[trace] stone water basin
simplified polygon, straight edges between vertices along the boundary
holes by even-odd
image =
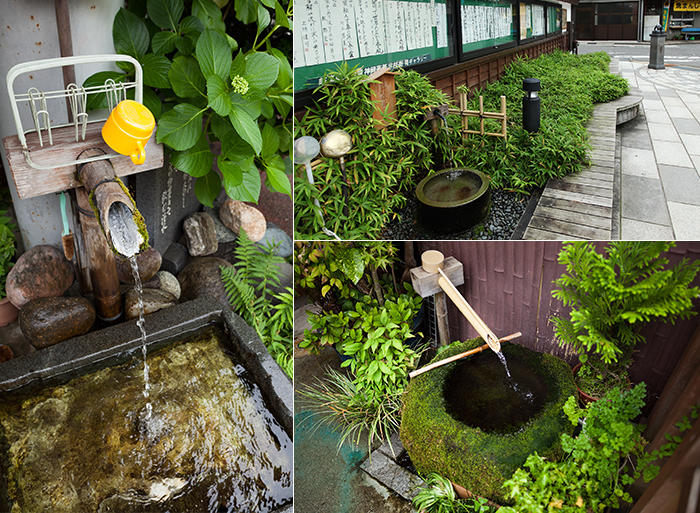
[[[418,202],[418,218],[426,227],[439,234],[457,233],[468,229],[483,219],[488,212],[490,204],[490,179],[478,170],[462,168],[442,170],[429,175],[420,182],[416,190],[416,195]]]
[[[71,340],[29,355],[0,364],[0,500],[0,512],[25,513],[36,511],[69,512],[158,512],[291,511],[292,497],[292,384],[271,358],[251,328],[217,301],[203,298],[146,316],[151,390],[147,399],[144,394],[143,364],[140,348],[140,335],[133,321]],[[150,419],[146,411],[147,401],[153,406]]]
[[[562,412],[563,405],[576,391],[571,370],[566,362],[549,354],[535,352],[517,344],[503,343],[501,347],[512,377],[508,379],[504,366],[493,351],[486,351],[434,369],[417,377],[410,382],[404,401],[400,437],[416,469],[421,475],[436,472],[472,492],[501,504],[508,503],[501,485],[525,462],[528,455],[536,451],[544,457],[557,457],[561,454],[560,435],[564,433],[572,434],[574,428]],[[432,361],[437,361],[476,348],[484,342],[478,338],[465,342],[453,343]]]

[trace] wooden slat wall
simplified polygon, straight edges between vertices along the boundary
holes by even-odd
[[[568,315],[568,310],[557,300],[552,297],[553,281],[560,276],[564,269],[556,260],[563,243],[558,241],[418,241],[418,256],[427,249],[436,249],[446,256],[453,256],[463,264],[465,284],[457,287],[477,313],[497,336],[504,336],[520,330],[524,335],[516,342],[532,349],[558,356],[573,365],[579,361],[572,349],[559,347],[554,337],[553,326],[549,319],[556,315]],[[675,324],[653,323],[644,327],[642,333],[648,342],[640,346],[635,354],[631,374],[632,382],[646,381],[648,397],[645,413],[650,411],[694,332],[700,324],[700,314],[679,322]],[[453,305],[448,304],[449,320],[452,340],[463,340],[479,336]],[[692,260],[700,259],[700,241],[679,242],[666,256],[672,265],[686,258]],[[600,252],[606,242],[595,242]],[[700,276],[693,285],[700,286]]]
[[[457,88],[465,84],[472,91],[485,88],[489,84],[499,79],[503,74],[507,65],[519,56],[534,58],[557,49],[568,50],[568,35],[564,33],[545,40],[517,47],[466,62],[458,64],[426,74],[435,87],[451,98],[458,99]]]

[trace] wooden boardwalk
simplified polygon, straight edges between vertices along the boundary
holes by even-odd
[[[589,141],[593,147],[591,155],[591,165],[580,172],[572,174],[560,179],[549,179],[524,233],[523,240],[573,240],[577,239],[598,240],[609,240],[613,238],[614,223],[613,218],[617,209],[615,195],[617,191],[615,162],[616,126],[635,117],[637,113],[643,97],[640,90],[631,90],[629,94],[617,100],[596,106],[593,114],[586,127],[589,135]],[[612,72],[617,72],[620,63],[614,59],[610,67]]]

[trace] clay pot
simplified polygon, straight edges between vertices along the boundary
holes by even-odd
[[[5,297],[0,302],[0,326],[5,326],[14,322],[17,320],[19,314],[19,310],[10,302],[9,298]]]

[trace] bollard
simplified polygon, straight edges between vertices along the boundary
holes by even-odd
[[[538,131],[540,127],[540,99],[537,93],[541,88],[539,79],[529,78],[523,79],[523,90],[527,92],[527,94],[523,99],[523,106],[522,110],[523,116],[523,128],[530,133],[534,133]]]
[[[660,24],[657,24],[650,35],[651,39],[650,50],[650,60],[648,68],[652,69],[661,70],[665,69],[664,60],[664,52],[666,33]]]

